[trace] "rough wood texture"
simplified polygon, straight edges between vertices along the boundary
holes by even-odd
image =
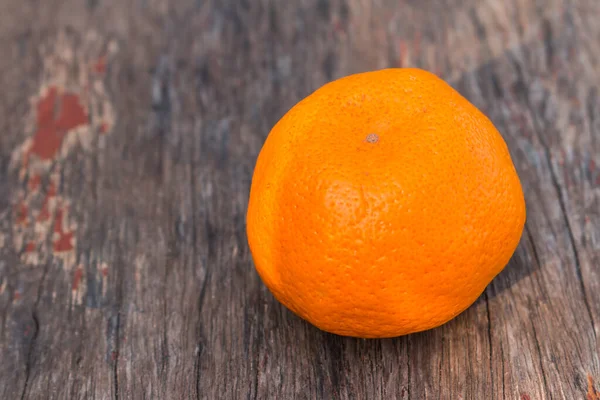
[[[1,0],[0,5],[0,297],[0,399],[304,399],[599,399],[594,381],[600,378],[600,23],[600,3],[596,0],[307,0],[134,0]],[[350,73],[389,66],[421,66],[440,74],[490,116],[506,138],[525,188],[529,217],[522,242],[510,264],[469,310],[439,329],[390,340],[358,340],[322,333],[291,314],[273,299],[254,272],[243,225],[254,160],[271,126],[297,101],[327,81]]]

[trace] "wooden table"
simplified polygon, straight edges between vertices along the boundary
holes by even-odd
[[[541,399],[600,399],[600,353],[600,4],[599,0],[132,0],[0,0],[0,394],[0,399]],[[294,103],[329,80],[355,72],[397,66],[420,66],[439,74],[484,111],[504,134],[522,180],[528,205],[528,218],[522,241],[511,262],[473,306],[439,329],[389,340],[360,340],[325,334],[294,316],[274,300],[255,272],[245,236],[245,212],[254,162],[269,129]]]

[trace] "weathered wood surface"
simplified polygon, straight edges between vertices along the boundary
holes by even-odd
[[[131,0],[1,0],[0,5],[0,369],[0,399],[304,399],[600,399],[593,382],[600,379],[600,26],[600,3],[596,0],[298,0]],[[271,126],[297,101],[327,81],[350,73],[391,66],[421,66],[440,74],[491,117],[506,138],[523,183],[528,206],[528,219],[522,241],[508,267],[469,310],[439,329],[391,340],[358,340],[322,333],[291,314],[274,300],[254,272],[243,225],[254,160]]]

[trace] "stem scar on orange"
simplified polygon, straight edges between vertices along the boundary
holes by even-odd
[[[525,202],[519,178],[504,140],[488,118],[442,79],[427,71],[409,68],[372,71],[348,76],[326,84],[298,103],[278,121],[269,134],[257,159],[251,185],[247,215],[247,237],[256,269],[265,285],[282,304],[320,329],[340,335],[367,338],[394,337],[437,327],[452,319],[474,303],[494,277],[505,267],[519,243],[526,217]]]

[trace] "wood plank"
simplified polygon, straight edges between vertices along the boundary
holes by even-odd
[[[9,398],[365,398],[516,398],[523,399],[595,397],[594,380],[600,376],[598,329],[599,320],[600,252],[600,109],[598,105],[600,6],[595,0],[423,1],[304,0],[299,2],[208,0],[118,2],[114,0],[26,2],[4,0],[0,20],[1,81],[0,113],[0,163],[0,398]],[[489,115],[506,138],[522,180],[528,204],[528,221],[522,242],[511,262],[474,305],[456,319],[435,330],[388,340],[357,340],[323,333],[296,317],[274,300],[254,271],[243,228],[253,162],[270,128],[295,102],[329,80],[361,70],[408,65],[424,67],[440,74]],[[37,146],[41,128],[53,129],[68,126],[56,150]],[[40,162],[26,156],[36,152],[50,161]],[[90,119],[80,122],[80,107]]]

